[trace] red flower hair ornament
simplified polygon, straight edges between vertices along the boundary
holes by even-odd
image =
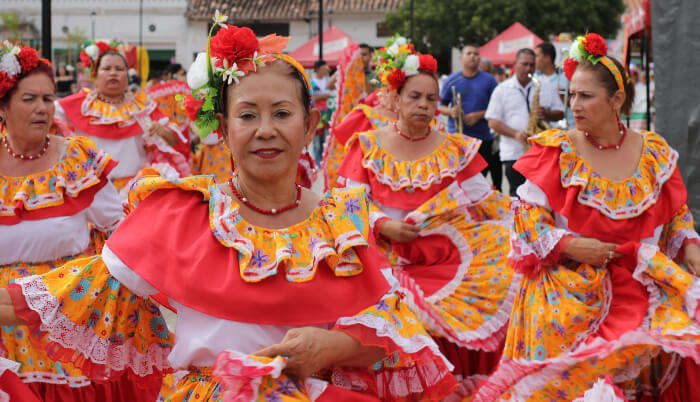
[[[42,64],[49,66],[52,64],[46,59],[40,58],[36,50],[30,47],[14,45],[7,41],[0,43],[0,98],[2,98],[11,90],[15,87],[19,78],[28,74]]]

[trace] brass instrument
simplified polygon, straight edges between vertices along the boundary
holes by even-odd
[[[541,82],[537,79],[531,74],[529,74],[529,78],[535,83],[535,91],[533,97],[532,104],[530,108],[529,120],[526,132],[529,137],[536,135],[543,131],[548,130],[550,127],[546,122],[537,118],[536,112],[539,107],[539,100],[541,88]]]
[[[461,94],[456,91],[455,86],[451,86],[452,94],[452,102],[458,109],[457,117],[455,123],[457,127],[457,131],[459,134],[463,134],[463,114],[461,98]]]

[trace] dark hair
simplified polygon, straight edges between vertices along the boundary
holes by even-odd
[[[505,74],[505,70],[501,67],[495,67],[494,70],[494,75],[498,75]]]
[[[300,83],[300,96],[306,117],[310,114],[311,104],[311,88],[308,88],[305,78],[302,75],[300,71],[286,61],[281,60],[291,71],[288,73]],[[219,96],[220,108],[225,117],[227,115],[227,99],[226,94],[231,85],[225,83]]]
[[[548,56],[549,56],[552,63],[554,63],[556,59],[556,50],[553,44],[549,42],[543,42],[539,44],[535,47],[540,49],[543,55]]]
[[[535,53],[532,49],[528,48],[522,48],[521,50],[520,48],[516,54],[516,61],[523,55],[528,55],[534,57],[535,57]]]
[[[17,90],[20,81],[23,79],[32,75],[42,73],[49,77],[52,83],[54,88],[55,93],[57,89],[53,68],[49,65],[45,63],[40,61],[37,67],[27,73],[23,73],[18,76],[15,84],[13,88],[8,91],[0,100],[0,106],[5,106],[9,101],[12,96]]]
[[[129,67],[128,63],[124,55],[118,52],[111,50],[110,50],[98,57],[98,58],[95,62],[94,67],[92,70],[92,77],[95,78],[97,74],[98,69],[102,59],[106,56],[109,55],[116,55],[120,57],[123,61],[126,69],[130,68]]]
[[[593,64],[587,60],[586,60],[578,65],[577,70],[586,70],[594,72],[599,82],[603,85],[607,92],[609,97],[612,97],[619,89],[616,81],[613,75],[607,67],[601,63]],[[635,94],[635,89],[633,83],[627,79],[628,75],[625,69],[619,61],[612,57],[606,56],[616,65],[623,77],[623,85],[626,98],[624,103],[621,108],[621,114],[629,115]]]
[[[180,70],[183,69],[181,64],[177,63],[173,63],[168,66],[165,71],[168,73],[172,74],[171,75],[176,73]]]
[[[438,85],[438,90],[439,88],[438,76],[436,75],[438,74],[423,70],[418,70],[418,75],[414,75],[407,77],[402,86],[397,89],[397,93],[400,94],[407,81],[411,78],[419,75],[421,74],[429,76],[435,79],[436,84]]]
[[[478,52],[480,50],[480,46],[477,45],[473,43],[468,43],[463,46],[462,47],[460,52],[463,52],[466,47],[471,47],[475,48]]]
[[[372,48],[372,47],[366,43],[361,43],[360,45],[359,43],[359,48],[365,48],[370,50],[371,52]]]
[[[327,63],[325,60],[319,59],[321,60],[317,60],[314,64],[314,70],[317,70],[323,66],[327,65]]]

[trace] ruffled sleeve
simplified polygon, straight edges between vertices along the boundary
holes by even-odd
[[[692,243],[696,244],[700,247],[700,237],[694,229],[694,222],[693,217],[687,205],[685,203],[673,216],[672,220],[664,225],[660,240],[659,245],[663,252],[679,264],[683,259],[683,250],[686,245]]]
[[[574,236],[572,232],[562,228],[558,228],[556,224],[545,194],[531,182],[527,181],[518,190],[518,194],[522,199],[513,202],[513,222],[511,238],[511,252],[510,257],[515,269],[522,273],[535,272],[542,268],[553,266],[559,261],[563,247]]]

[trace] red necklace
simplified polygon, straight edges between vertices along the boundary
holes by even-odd
[[[122,104],[125,100],[125,95],[123,94],[116,100],[112,100],[107,98],[98,92],[96,98],[105,103],[117,106]]]
[[[288,210],[290,210],[299,206],[301,197],[302,190],[300,185],[296,184],[297,193],[296,200],[291,204],[286,206],[279,209],[273,208],[269,210],[265,210],[258,207],[249,202],[247,197],[243,196],[237,189],[233,182],[233,177],[229,181],[230,187],[235,196],[247,206],[257,212],[261,214],[268,215],[275,215],[280,214]]]
[[[47,135],[45,143],[42,149],[37,154],[33,155],[28,155],[15,153],[10,147],[7,141],[7,135],[2,138],[3,144],[5,148],[10,156],[16,159],[25,160],[33,160],[41,158],[47,151],[50,143],[50,137]]]
[[[397,133],[401,136],[410,141],[415,142],[427,139],[430,136],[431,132],[431,128],[429,127],[426,135],[419,137],[412,137],[404,133],[400,130],[398,126],[397,121],[393,121],[393,126]]]
[[[627,134],[627,130],[625,126],[618,120],[618,126],[620,130],[621,137],[619,143],[615,144],[604,146],[598,143],[589,133],[584,131],[584,134],[587,140],[593,144],[597,149],[602,150],[610,149],[615,148],[613,149],[619,150]]]

